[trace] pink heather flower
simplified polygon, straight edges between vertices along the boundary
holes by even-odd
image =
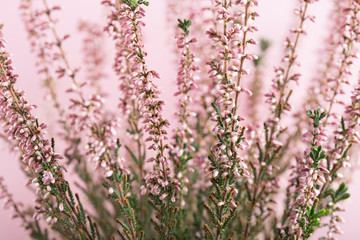
[[[207,160],[208,154],[206,150],[210,144],[212,146],[217,139],[211,132],[211,121],[209,117],[213,111],[211,104],[216,96],[216,82],[209,78],[207,61],[209,57],[215,55],[217,49],[203,46],[213,46],[212,40],[203,35],[208,29],[214,27],[215,23],[213,19],[213,14],[211,6],[211,1],[193,0],[195,1],[167,1],[168,9],[167,20],[169,27],[174,28],[173,35],[179,35],[179,27],[173,27],[178,25],[177,18],[193,20],[190,29],[190,35],[196,39],[196,43],[191,43],[191,53],[195,56],[193,64],[200,68],[196,73],[196,84],[198,87],[191,89],[191,111],[188,116],[193,120],[189,122],[188,126],[192,130],[192,136],[195,141],[201,144],[192,161],[196,170],[200,172],[197,182],[193,185],[192,189],[205,189],[210,183],[206,177],[206,170],[208,166]],[[181,48],[174,44],[174,51],[177,56],[181,54]],[[202,134],[195,131],[197,123],[202,130]],[[197,6],[195,9],[193,6]]]
[[[291,91],[288,86],[291,81],[298,82],[300,75],[299,73],[292,74],[291,71],[292,67],[297,63],[297,56],[296,49],[297,51],[298,41],[300,36],[305,34],[305,31],[301,28],[306,20],[312,19],[312,16],[308,15],[307,10],[309,5],[317,1],[300,0],[301,5],[300,8],[295,10],[295,13],[300,16],[300,21],[299,28],[292,31],[291,32],[294,37],[293,39],[287,38],[285,42],[286,54],[282,60],[285,66],[279,66],[274,68],[275,77],[272,81],[271,89],[270,92],[265,95],[267,97],[266,102],[270,104],[270,109],[273,114],[273,118],[269,118],[267,122],[268,122],[271,130],[273,132],[276,128],[281,117],[282,113],[287,112],[291,109],[291,107],[288,101],[291,94]],[[269,133],[271,136],[275,133]]]
[[[269,104],[270,108],[270,115],[264,123],[249,127],[253,133],[247,134],[248,138],[251,143],[251,146],[246,157],[253,164],[253,168],[255,172],[254,176],[262,175],[267,181],[261,180],[259,177],[249,180],[247,185],[249,189],[256,189],[252,192],[251,200],[255,203],[255,199],[259,199],[260,203],[256,203],[262,208],[266,207],[269,212],[273,209],[268,205],[273,204],[272,194],[276,193],[279,186],[279,173],[277,169],[273,169],[274,166],[281,166],[283,163],[282,158],[284,157],[281,153],[283,148],[286,148],[286,153],[291,152],[283,140],[282,134],[288,129],[282,123],[283,113],[289,112],[292,108],[289,103],[289,101],[292,91],[289,86],[292,81],[297,83],[300,76],[298,73],[292,73],[292,69],[294,65],[298,64],[297,59],[297,50],[298,42],[305,33],[303,29],[305,21],[313,19],[307,12],[311,3],[308,1],[300,0],[300,8],[296,11],[298,16],[299,22],[298,28],[291,31],[291,37],[286,38],[284,45],[286,53],[282,60],[282,66],[274,67],[275,76],[272,81],[271,90],[265,95],[266,99],[265,102]],[[251,229],[253,218],[256,212],[261,210],[254,204],[249,208],[255,208],[248,223],[249,228],[245,231]],[[272,200],[266,199],[267,195]]]
[[[61,212],[64,211],[64,204],[62,203],[59,204],[59,209]]]
[[[167,196],[167,194],[165,193],[161,195],[159,199],[162,200],[164,200]]]
[[[54,184],[55,183],[55,179],[51,172],[49,171],[45,171],[44,174],[44,178],[43,176],[42,180],[45,185],[49,185],[50,183]]]

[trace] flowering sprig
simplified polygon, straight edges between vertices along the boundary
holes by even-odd
[[[136,70],[132,60],[127,57],[131,54],[131,49],[128,44],[127,33],[123,31],[122,27],[123,21],[127,20],[121,17],[118,8],[117,2],[104,2],[112,7],[112,11],[108,18],[108,22],[104,30],[114,39],[116,46],[116,56],[113,68],[120,81],[120,102],[118,106],[127,122],[126,130],[130,135],[128,139],[125,143],[125,149],[137,167],[139,171],[133,171],[134,177],[133,179],[129,179],[129,181],[136,181],[136,187],[138,190],[139,216],[138,216],[140,223],[147,220],[151,214],[151,207],[150,210],[146,204],[144,196],[146,192],[146,188],[144,185],[145,167],[145,163],[147,151],[146,143],[144,139],[144,130],[141,126],[142,117],[137,99],[136,91],[136,85],[133,80],[132,73]]]
[[[335,192],[334,187],[340,179],[341,181],[340,175],[341,176],[340,172],[342,169],[352,166],[350,161],[352,156],[351,151],[352,147],[360,142],[359,126],[360,112],[360,107],[359,103],[360,95],[360,88],[356,87],[353,91],[353,94],[351,98],[351,103],[346,107],[345,116],[341,120],[339,128],[335,130],[335,141],[328,158],[327,164],[330,171],[327,175],[326,182],[321,188],[318,194],[318,198],[321,200],[319,204],[323,207],[326,206],[333,210],[329,224],[328,223],[329,229],[328,235],[331,236],[334,234],[341,234],[340,227],[335,223],[344,221],[334,212],[342,211],[342,207],[340,207],[338,203],[346,199],[351,196],[346,192],[347,188],[344,182],[340,184],[337,190]]]
[[[47,19],[47,23],[50,27],[54,40],[53,44],[58,50],[55,56],[55,60],[59,60],[62,61],[63,65],[58,67],[56,71],[59,79],[67,75],[71,80],[73,84],[71,91],[75,92],[79,97],[80,99],[84,101],[83,93],[81,90],[85,83],[80,83],[77,79],[77,74],[79,70],[78,68],[73,68],[70,63],[66,54],[66,52],[63,46],[65,40],[69,39],[69,35],[61,36],[58,32],[57,27],[57,22],[53,15],[55,11],[58,11],[62,8],[59,6],[54,6],[50,7],[47,0],[43,0],[44,9],[41,11],[39,11],[39,14],[44,15]]]
[[[322,143],[327,139],[325,134],[321,128],[325,118],[326,118],[326,113],[319,108],[313,111],[309,110],[307,113],[308,117],[313,120],[313,130],[312,130],[303,136],[310,137],[309,141],[311,148],[305,152],[305,159],[297,158],[297,165],[294,169],[289,187],[297,188],[293,193],[293,201],[290,205],[289,214],[286,222],[288,227],[285,230],[284,234],[288,237],[301,237],[307,240],[316,229],[316,227],[320,227],[320,218],[331,213],[330,209],[325,210],[321,209],[318,213],[316,210],[319,203],[319,197],[318,199],[319,189],[326,181],[325,174],[329,173],[325,163],[326,153],[322,148]]]
[[[223,32],[218,32],[212,29],[207,32],[210,38],[216,43],[219,53],[215,59],[211,61],[210,65],[211,69],[210,76],[219,79],[219,87],[218,98],[213,104],[215,111],[211,119],[217,123],[212,132],[218,137],[218,143],[211,148],[211,153],[209,157],[211,168],[211,181],[217,191],[211,193],[210,197],[215,206],[214,210],[207,204],[205,205],[211,220],[213,226],[216,230],[214,235],[207,223],[204,227],[207,236],[216,239],[222,239],[226,233],[228,225],[236,215],[238,203],[234,200],[238,191],[235,186],[236,179],[242,175],[246,176],[250,175],[246,165],[239,153],[245,148],[247,143],[244,138],[245,128],[240,124],[244,119],[237,114],[238,104],[238,100],[240,93],[246,93],[251,95],[250,91],[241,85],[242,78],[249,73],[245,66],[245,60],[253,60],[258,58],[254,55],[246,52],[248,44],[255,44],[254,40],[248,39],[247,34],[256,31],[256,27],[251,25],[250,21],[255,19],[257,13],[251,8],[259,3],[256,1],[223,1],[217,0],[213,2],[216,13],[216,19],[222,22]],[[241,14],[235,14],[235,7],[241,8]]]
[[[324,100],[328,101],[330,97],[327,96],[332,92],[329,88],[329,80],[332,75],[338,74],[338,69],[340,68],[336,60],[339,55],[344,53],[344,45],[338,43],[343,41],[344,24],[347,18],[343,15],[344,1],[335,1],[334,8],[331,12],[332,20],[331,26],[329,30],[329,35],[326,40],[322,54],[319,59],[320,63],[316,75],[312,84],[308,90],[309,93],[306,97],[306,99],[303,103],[302,107],[300,107],[298,111],[294,113],[294,118],[296,118],[296,123],[293,125],[297,126],[296,130],[289,134],[285,134],[286,140],[284,140],[287,144],[282,147],[278,156],[281,159],[288,158],[292,158],[304,150],[300,150],[295,152],[288,151],[292,148],[297,149],[295,148],[301,139],[302,130],[308,123],[309,118],[303,114],[304,109],[311,108],[321,105],[327,106],[327,104]],[[332,112],[328,112],[328,116],[332,114]]]
[[[275,68],[276,77],[272,80],[271,91],[265,95],[267,97],[266,102],[270,104],[270,108],[273,116],[266,121],[265,124],[266,137],[265,145],[263,151],[263,160],[276,159],[273,152],[284,145],[279,140],[280,136],[279,136],[283,129],[280,126],[280,121],[284,112],[289,112],[291,108],[289,101],[292,94],[292,90],[289,87],[290,82],[293,81],[297,82],[300,77],[300,73],[292,73],[292,69],[297,63],[297,50],[301,36],[306,34],[304,29],[306,21],[310,20],[310,21],[314,22],[315,17],[307,13],[309,6],[318,0],[301,0],[299,9],[295,9],[295,13],[299,18],[299,26],[296,28],[290,31],[294,38],[287,38],[285,42],[286,54],[282,59],[284,66]]]
[[[179,29],[179,22],[172,16],[175,16],[186,19],[191,19],[191,36],[197,39],[197,42],[191,46],[192,52],[196,57],[196,65],[199,67],[196,84],[198,87],[192,90],[191,99],[192,97],[191,111],[194,116],[189,123],[189,128],[192,129],[193,145],[195,149],[193,160],[194,172],[191,179],[194,180],[189,183],[194,191],[193,198],[187,201],[195,200],[199,202],[194,207],[198,205],[203,205],[203,199],[208,195],[207,190],[210,184],[206,176],[206,172],[208,168],[208,146],[212,146],[217,142],[217,138],[212,133],[212,122],[210,118],[213,112],[212,102],[216,100],[217,92],[216,87],[217,79],[209,78],[208,69],[208,64],[209,56],[216,55],[216,43],[209,38],[203,37],[203,33],[212,28],[216,29],[217,21],[214,19],[215,15],[215,10],[211,7],[212,3],[211,1],[194,0],[196,1],[167,1],[168,10],[167,13],[167,18],[168,25],[174,29],[174,35],[178,34],[181,28]],[[194,226],[199,236],[204,237],[202,229],[204,219],[197,218]],[[177,45],[174,45],[174,51],[176,56],[181,54],[180,50]],[[193,210],[198,211],[196,215],[199,216],[203,214],[203,207],[197,208]],[[192,7],[196,4],[196,8]],[[212,46],[210,47],[202,47],[204,46]]]
[[[348,154],[351,147],[346,140],[352,135],[347,134],[344,119],[340,119],[338,113],[333,108],[338,102],[341,107],[345,102],[336,100],[339,96],[345,94],[344,85],[349,85],[350,71],[355,59],[357,58],[355,52],[357,48],[357,40],[358,31],[356,26],[358,25],[357,7],[358,3],[350,1],[346,2],[342,1],[336,1],[334,10],[333,27],[327,44],[325,63],[318,79],[312,87],[308,99],[304,104],[312,106],[315,104],[327,104],[327,116],[323,126],[332,125],[335,129],[334,133],[325,145],[328,149],[327,164],[327,168],[334,174],[325,174],[326,182],[321,188],[317,198],[319,199],[319,207],[332,209],[331,220],[329,226],[331,236],[331,231],[340,232],[339,228],[336,224],[337,215],[333,212],[337,209],[337,206],[326,198],[326,194],[330,188],[329,186],[337,177],[336,171],[332,166],[336,165],[338,170],[351,164],[347,161],[351,158]],[[297,114],[298,121],[297,125],[302,125],[300,124],[306,120]],[[288,140],[293,139],[301,130],[300,126],[296,134],[290,136]],[[356,123],[351,129],[357,129]],[[282,149],[288,152],[288,146]],[[352,116],[357,116],[353,112]],[[345,153],[343,158],[342,153]]]
[[[20,7],[23,22],[28,33],[28,38],[30,42],[32,51],[36,54],[37,59],[36,61],[36,65],[40,74],[43,75],[43,83],[53,104],[59,115],[61,121],[64,123],[64,119],[63,119],[65,112],[58,99],[58,94],[55,89],[56,89],[56,78],[54,74],[55,65],[53,60],[56,54],[54,47],[55,44],[48,41],[49,37],[50,24],[47,21],[44,14],[34,8],[33,0],[22,0]],[[56,7],[49,11],[55,11],[59,9]]]
[[[148,160],[155,163],[154,170],[145,176],[146,186],[149,192],[149,198],[150,202],[157,212],[157,216],[158,222],[154,220],[155,229],[163,239],[170,238],[173,234],[173,229],[175,226],[175,217],[176,212],[175,205],[175,197],[179,184],[178,182],[173,182],[170,176],[170,164],[164,152],[171,147],[164,142],[167,138],[166,127],[170,126],[167,120],[163,118],[162,113],[164,106],[164,102],[159,99],[160,91],[158,87],[153,81],[154,78],[160,78],[157,72],[148,70],[145,58],[146,54],[143,48],[141,27],[145,24],[140,20],[145,16],[145,11],[141,5],[148,5],[143,1],[124,1],[123,3],[110,1],[103,1],[103,3],[113,7],[115,12],[112,16],[120,21],[123,33],[130,53],[128,58],[131,62],[133,70],[131,76],[131,80],[135,85],[139,111],[143,119],[144,127],[144,131],[150,136],[145,140],[151,143],[149,149],[155,150],[155,156]]]
[[[191,159],[187,163],[185,168],[189,173],[180,177],[186,180],[185,186],[181,186],[180,195],[183,190],[187,191],[186,198],[179,200],[180,206],[180,211],[178,215],[181,219],[183,216],[186,220],[185,226],[182,226],[184,221],[178,221],[177,230],[182,238],[189,238],[194,235],[198,238],[204,238],[203,225],[207,222],[205,218],[199,217],[206,214],[203,207],[204,201],[208,195],[208,189],[211,184],[208,180],[206,172],[208,168],[208,146],[213,146],[218,139],[212,133],[212,122],[210,119],[213,109],[211,104],[215,99],[216,87],[215,89],[216,82],[212,79],[208,77],[208,57],[214,55],[216,50],[215,45],[210,38],[203,37],[203,33],[211,27],[215,27],[216,23],[213,18],[215,15],[210,7],[212,3],[209,1],[196,0],[194,1],[167,1],[167,25],[173,29],[176,36],[183,33],[185,29],[189,30],[189,26],[191,20],[191,37],[196,39],[196,43],[191,43],[191,53],[196,56],[195,61],[198,68],[196,72],[196,83],[197,87],[191,90],[189,94],[191,98],[191,102],[188,106],[189,118],[188,116],[187,127],[191,132],[191,144],[194,149],[190,155]],[[175,56],[182,55],[182,47],[181,49],[175,41],[174,47],[174,52]],[[190,19],[186,21],[176,19],[172,16],[176,16],[182,19]],[[188,202],[196,202],[193,204],[185,204]],[[180,149],[179,145],[174,149]],[[202,47],[204,46],[214,46],[212,47]],[[193,212],[192,217],[189,212]],[[175,178],[177,170],[175,169]]]
[[[334,213],[342,209],[334,200],[334,191],[332,186],[339,184],[342,186],[343,184],[337,183],[340,179],[342,169],[351,166],[350,160],[352,155],[351,150],[353,145],[359,142],[359,122],[358,124],[359,115],[358,102],[359,90],[358,86],[353,90],[353,94],[351,98],[351,103],[345,106],[345,115],[340,119],[333,109],[336,104],[346,105],[341,101],[337,101],[338,96],[344,94],[343,85],[350,84],[349,78],[351,74],[350,68],[357,57],[355,52],[358,47],[358,38],[360,33],[359,28],[359,1],[350,1],[346,3],[338,3],[341,10],[346,14],[344,22],[341,29],[342,40],[340,58],[339,64],[333,78],[329,78],[329,91],[331,95],[325,95],[325,99],[329,102],[328,109],[333,117],[333,119],[327,118],[325,124],[334,125],[334,137],[328,145],[329,150],[329,155],[327,159],[327,165],[330,172],[327,176],[327,181],[321,188],[318,197],[320,200],[319,206],[324,207],[328,207],[333,210],[330,218],[328,236],[330,237],[334,234],[341,234],[340,227],[335,223],[341,222],[341,218]]]
[[[23,154],[23,161],[30,169],[34,168],[35,177],[31,182],[36,185],[37,191],[46,192],[48,197],[52,196],[56,201],[58,207],[51,212],[43,208],[39,210],[40,216],[44,214],[51,219],[50,223],[59,222],[78,236],[87,239],[96,239],[89,229],[95,228],[92,222],[87,227],[87,216],[78,196],[76,202],[69,184],[64,178],[64,168],[58,163],[63,157],[59,154],[54,152],[54,144],[45,138],[45,131],[46,125],[38,120],[31,112],[34,106],[29,104],[24,97],[23,92],[17,91],[14,87],[18,76],[13,73],[12,61],[5,49],[5,43],[2,33],[0,29],[0,63],[1,91],[0,100],[1,104],[0,111],[2,119],[8,119],[11,124],[6,126],[5,133],[16,141]]]
[[[357,58],[355,51],[356,49],[356,44],[359,43],[360,29],[359,30],[360,16],[358,16],[360,11],[360,7],[358,1],[349,1],[349,3],[342,7],[344,13],[346,13],[346,20],[342,28],[342,42],[338,43],[342,47],[341,52],[340,61],[339,59],[340,65],[338,71],[334,77],[328,79],[329,85],[334,82],[334,86],[329,86],[330,97],[328,95],[326,100],[330,103],[329,104],[327,112],[331,113],[335,103],[343,103],[335,100],[339,94],[344,94],[344,90],[342,88],[342,84],[350,84],[348,77],[351,75],[350,68],[353,64],[353,59]],[[326,125],[330,117],[334,114],[330,114],[325,121]]]
[[[294,39],[287,38],[285,42],[285,46],[287,51],[285,55],[282,60],[285,66],[283,67],[276,67],[275,70],[276,76],[273,80],[271,93],[266,94],[267,98],[267,102],[271,104],[271,110],[274,115],[273,123],[277,124],[276,118],[280,119],[283,112],[290,111],[291,107],[289,103],[289,99],[292,93],[288,88],[290,81],[298,81],[300,77],[299,73],[292,74],[291,71],[293,67],[296,63],[297,57],[296,51],[299,43],[300,37],[306,33],[304,29],[304,23],[308,20],[314,22],[315,17],[307,14],[308,6],[318,1],[316,0],[302,0],[300,8],[295,10],[295,14],[299,17],[299,26],[296,28],[289,31],[294,35]]]
[[[190,166],[194,164],[192,162],[196,150],[194,146],[193,130],[191,124],[194,119],[190,119],[193,117],[190,107],[193,101],[192,96],[193,91],[197,87],[196,83],[198,67],[195,63],[196,59],[192,51],[192,47],[197,41],[197,39],[189,37],[189,28],[193,21],[185,19],[183,20],[178,19],[178,28],[182,30],[176,37],[178,49],[180,53],[180,57],[177,80],[178,91],[174,94],[179,97],[178,108],[179,112],[176,115],[179,122],[179,127],[176,128],[173,140],[172,148],[169,153],[174,166],[174,171],[175,177],[180,184],[180,189],[178,205],[179,209],[178,220],[178,234],[182,237],[184,237],[184,233],[188,232],[188,228],[185,224],[187,214],[186,211],[192,206],[186,205],[186,201],[189,196],[190,174],[195,170]]]
[[[12,207],[14,219],[20,217],[26,229],[31,229],[32,232],[31,237],[35,239],[43,239],[47,236],[46,232],[49,229],[45,229],[43,234],[41,229],[44,228],[40,222],[44,216],[49,215],[45,220],[46,224],[51,224],[51,228],[61,234],[64,238],[69,239],[76,238],[76,234],[70,231],[66,225],[64,225],[62,221],[58,221],[51,216],[56,214],[56,209],[58,205],[49,195],[48,191],[43,191],[38,189],[38,184],[33,184],[32,180],[37,179],[37,174],[34,166],[30,167],[24,161],[25,151],[17,147],[17,142],[13,140],[11,136],[7,137],[4,135],[0,135],[14,152],[19,152],[19,160],[21,167],[21,169],[25,175],[29,179],[27,186],[30,190],[36,193],[37,197],[35,206],[29,206],[25,211],[23,208],[23,204],[20,202],[16,202],[12,199],[12,195],[7,191],[7,187],[2,183],[3,194],[2,196],[5,200],[5,209],[8,207]],[[4,124],[8,126],[12,124],[8,120],[4,120]]]
[[[329,84],[328,80],[334,73],[339,68],[337,60],[339,53],[343,55],[344,51],[340,53],[339,49],[344,47],[347,48],[347,46],[339,44],[344,41],[343,33],[346,28],[343,28],[347,18],[344,12],[344,6],[348,4],[346,2],[337,0],[334,4],[334,8],[331,13],[332,18],[332,22],[329,31],[329,35],[325,42],[323,52],[322,50],[323,55],[320,59],[320,64],[318,76],[316,76],[315,80],[309,90],[312,93],[307,96],[309,98],[303,103],[311,106],[316,106],[323,105],[324,103],[322,98],[329,99]],[[300,115],[303,115],[301,111]]]

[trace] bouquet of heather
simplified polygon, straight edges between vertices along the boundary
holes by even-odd
[[[321,238],[331,240],[341,233],[343,202],[350,197],[348,186],[357,163],[360,120],[360,82],[355,81],[360,41],[360,0],[333,0],[327,39],[323,43],[317,69],[301,103],[292,108],[294,92],[303,90],[299,45],[307,35],[305,29],[316,20],[310,13],[318,0],[295,0],[294,25],[285,40],[281,59],[272,59],[276,64],[273,72],[268,70],[270,41],[257,38],[257,24],[261,0],[166,0],[168,24],[174,38],[169,42],[177,59],[176,115],[171,118],[167,117],[170,105],[165,103],[159,86],[160,76],[155,70],[151,70],[143,36],[144,20],[149,2],[145,0],[105,0],[100,3],[107,15],[105,24],[81,21],[78,29],[83,37],[84,62],[81,69],[72,65],[65,42],[70,37],[59,30],[57,12],[62,9],[51,0],[19,0],[21,16],[35,58],[34,65],[56,121],[48,122],[55,134],[47,132],[47,121],[34,115],[35,106],[17,86],[17,82],[22,80],[17,74],[6,45],[6,38],[0,25],[0,120],[2,124],[1,140],[18,160],[20,168],[28,179],[27,187],[34,193],[36,200],[33,204],[19,202],[14,197],[4,178],[0,178],[0,198],[19,221],[31,239],[79,239],[83,240],[118,239],[134,240],[149,239],[211,239],[215,240],[236,239],[243,240],[260,239],[289,240]],[[112,101],[102,81],[109,78],[116,78],[119,86],[116,99],[118,108],[108,107],[105,101]],[[113,45],[113,75],[104,70],[107,64],[104,44],[107,37]],[[60,81],[68,85],[66,94],[61,94],[61,88],[56,87]]]

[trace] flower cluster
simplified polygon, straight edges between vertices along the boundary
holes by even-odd
[[[191,104],[193,103],[192,92],[197,87],[196,83],[197,79],[196,72],[200,69],[195,65],[196,59],[191,48],[198,40],[189,36],[191,21],[186,19],[182,20],[178,19],[178,27],[181,32],[176,35],[177,45],[181,57],[180,58],[177,79],[178,90],[175,94],[178,98],[178,107],[179,113],[176,113],[179,123],[179,127],[176,128],[173,138],[172,148],[169,153],[174,166],[174,173],[177,180],[180,184],[180,190],[178,203],[180,210],[178,224],[180,233],[186,232],[187,228],[184,223],[186,222],[185,215],[186,217],[185,211],[189,206],[185,206],[189,196],[189,190],[191,173],[194,172],[193,166],[194,164],[193,160],[196,149],[194,145],[194,131],[191,124],[194,120],[193,116],[195,115],[191,110]]]
[[[12,61],[5,49],[5,42],[3,38],[3,34],[0,30],[0,71],[1,83],[0,110],[1,118],[6,124],[4,128],[5,134],[12,137],[16,141],[18,146],[22,153],[22,161],[27,165],[27,171],[33,175],[32,183],[38,192],[44,193],[43,198],[53,197],[58,206],[57,208],[48,210],[43,208],[38,210],[40,215],[45,215],[50,221],[47,222],[54,224],[58,221],[67,222],[67,228],[78,236],[92,238],[89,228],[86,224],[86,214],[79,200],[76,205],[69,185],[64,176],[65,168],[58,162],[64,157],[59,154],[54,152],[54,143],[45,138],[45,134],[46,124],[40,122],[31,112],[36,107],[28,103],[24,96],[24,92],[18,91],[14,87],[18,77],[13,71]],[[66,212],[63,208],[66,207]]]
[[[193,157],[195,150],[193,145],[194,141],[193,136],[193,131],[190,124],[192,112],[189,108],[193,101],[191,93],[196,87],[196,78],[195,74],[198,68],[195,64],[196,59],[191,50],[190,46],[197,41],[195,38],[189,38],[189,28],[191,24],[191,21],[185,19],[184,21],[179,20],[179,26],[184,32],[176,36],[178,48],[181,50],[180,66],[178,70],[177,80],[178,90],[175,94],[179,99],[178,107],[180,112],[176,114],[179,120],[179,125],[174,136],[174,140],[173,147],[170,154],[173,155],[174,163],[176,167],[175,173],[180,182],[184,184],[189,182],[187,175],[187,166],[191,165],[190,161]],[[183,190],[186,195],[187,192],[187,187],[184,187]],[[182,198],[181,205],[183,206],[186,204]]]
[[[223,223],[224,219],[235,216],[238,204],[234,199],[238,192],[235,186],[235,180],[243,175],[248,177],[250,174],[241,154],[248,144],[244,138],[245,130],[241,123],[245,119],[237,114],[240,93],[245,93],[251,96],[251,91],[241,85],[243,77],[249,74],[249,70],[246,66],[246,60],[254,60],[258,57],[247,52],[247,45],[256,43],[253,39],[248,38],[248,34],[257,31],[257,28],[250,23],[259,15],[253,9],[254,6],[258,5],[258,1],[221,1],[217,0],[213,2],[216,13],[216,20],[222,23],[223,27],[222,32],[210,29],[207,33],[212,40],[216,43],[217,51],[216,58],[210,61],[210,76],[217,84],[217,100],[212,104],[215,110],[211,119],[217,124],[213,129],[214,134],[218,139],[218,143],[211,148],[210,160],[211,164],[212,183],[223,192],[220,194],[214,194],[212,200],[215,204],[217,213],[217,221],[213,222],[213,226],[217,228],[215,236],[207,224],[205,226],[207,235],[216,237],[218,240],[226,229]],[[214,211],[207,205],[208,211]],[[230,215],[225,218],[226,213]],[[235,10],[240,9],[239,13]]]
[[[148,136],[145,141],[150,143],[149,149],[154,150],[155,156],[148,159],[148,162],[155,162],[154,170],[145,176],[146,187],[149,192],[150,200],[158,213],[159,225],[156,229],[162,237],[167,238],[171,237],[173,233],[175,209],[171,206],[176,202],[175,194],[179,189],[180,182],[172,181],[170,174],[170,164],[169,160],[166,156],[166,151],[171,147],[165,142],[168,138],[166,129],[170,123],[161,115],[164,108],[164,101],[160,100],[159,96],[161,92],[157,85],[154,83],[154,79],[161,77],[154,71],[148,70],[145,58],[146,54],[143,48],[142,35],[141,27],[145,24],[140,20],[145,16],[145,11],[141,5],[148,3],[143,1],[124,1],[124,3],[109,1],[103,1],[103,3],[114,8],[114,11],[111,16],[119,20],[124,39],[124,45],[128,46],[129,54],[127,57],[132,67],[131,77],[130,81],[135,85],[135,93],[137,97],[138,110],[143,120],[143,130]],[[162,205],[166,205],[165,210],[159,210]]]
[[[326,113],[319,108],[313,112],[309,110],[308,115],[309,118],[313,119],[313,129],[309,132],[305,133],[304,136],[310,138],[305,140],[310,143],[310,149],[305,151],[305,157],[297,159],[297,166],[293,168],[295,172],[291,174],[290,186],[297,188],[293,191],[296,192],[294,202],[290,204],[289,215],[287,223],[290,228],[288,233],[291,235],[295,235],[299,237],[308,234],[302,225],[302,222],[307,210],[308,205],[314,205],[319,193],[318,185],[322,185],[326,183],[325,175],[330,173],[327,167],[325,157],[326,159],[326,152],[322,149],[322,145],[327,139],[326,135],[321,128],[322,122],[326,116]]]

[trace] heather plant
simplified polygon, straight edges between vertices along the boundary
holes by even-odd
[[[354,81],[360,38],[360,0],[333,0],[329,32],[322,51],[318,70],[310,75],[313,79],[302,102],[294,108],[292,99],[295,91],[300,91],[304,80],[298,67],[301,63],[299,47],[306,36],[305,28],[317,18],[309,13],[318,0],[298,0],[294,20],[294,25],[284,43],[284,55],[274,67],[274,75],[268,75],[269,62],[278,62],[268,53],[273,43],[256,35],[261,0],[197,0],[167,1],[168,25],[173,36],[171,40],[173,53],[176,58],[177,74],[173,77],[177,87],[174,98],[177,103],[174,117],[166,119],[164,112],[170,108],[163,99],[159,81],[165,80],[154,70],[150,69],[143,33],[144,19],[151,1],[135,0],[105,0],[98,4],[106,10],[107,18],[105,24],[82,20],[78,25],[83,41],[83,63],[81,68],[73,64],[64,43],[71,36],[59,32],[57,13],[62,9],[51,0],[21,0],[19,9],[35,60],[33,65],[43,86],[44,96],[51,104],[56,121],[49,121],[51,132],[47,132],[46,119],[40,119],[33,113],[36,106],[29,102],[24,91],[17,89],[17,82],[23,80],[16,74],[11,57],[6,47],[6,38],[0,25],[0,117],[3,130],[0,137],[17,158],[21,169],[28,179],[27,187],[34,193],[36,201],[31,204],[15,200],[4,179],[0,176],[0,198],[32,239],[125,239],[129,240],[152,239],[313,239],[316,233],[325,235],[321,239],[335,239],[341,232],[343,204],[350,196],[349,180],[357,163],[360,116],[360,81]],[[118,85],[116,109],[107,107],[110,98],[103,81],[116,76]],[[112,43],[112,75],[105,71],[109,55],[105,43]],[[57,86],[61,82],[67,89],[64,95]]]

